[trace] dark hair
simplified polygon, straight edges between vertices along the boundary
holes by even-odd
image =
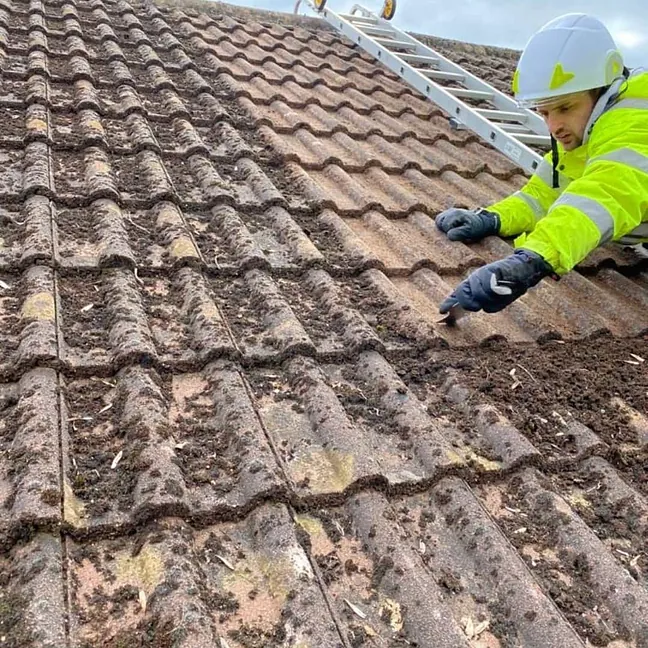
[[[604,94],[607,89],[606,87],[600,87],[598,88],[594,88],[589,90],[590,95],[591,95],[595,102]]]

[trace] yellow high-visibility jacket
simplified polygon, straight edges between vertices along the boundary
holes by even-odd
[[[567,273],[593,250],[611,240],[630,245],[648,241],[648,72],[631,74],[627,80],[615,82],[597,103],[585,131],[583,145],[567,153],[559,143],[559,188],[552,189],[552,154],[548,153],[534,174],[521,190],[485,209],[498,214],[501,220],[500,235],[507,237],[522,234],[513,242],[516,248],[524,248],[540,254],[559,276]]]

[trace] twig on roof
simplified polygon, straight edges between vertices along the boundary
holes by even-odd
[[[518,363],[517,366],[523,370],[534,382],[538,382],[536,378],[532,375],[533,374],[522,365]]]

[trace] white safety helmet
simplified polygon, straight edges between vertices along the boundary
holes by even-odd
[[[623,58],[607,28],[597,19],[586,14],[570,13],[552,20],[530,38],[520,58],[513,80],[513,92],[520,107],[539,107],[552,101],[558,97],[601,87],[606,87],[623,74],[624,67]]]

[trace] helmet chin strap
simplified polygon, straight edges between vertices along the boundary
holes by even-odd
[[[551,133],[550,137],[551,139],[552,163],[552,187],[555,189],[559,188],[559,177],[558,168],[559,158],[557,142]]]

